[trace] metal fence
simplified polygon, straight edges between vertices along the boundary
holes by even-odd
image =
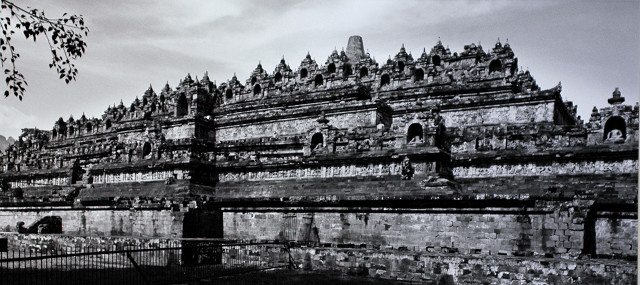
[[[0,252],[0,284],[169,284],[204,278],[221,276],[274,268],[289,267],[291,258],[287,244],[274,242],[246,243],[230,243],[218,241],[180,241],[177,246],[150,248],[125,248],[107,251],[103,248],[84,248],[79,251],[62,248],[48,249],[9,249],[5,252]]]

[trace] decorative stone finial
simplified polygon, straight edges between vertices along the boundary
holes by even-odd
[[[419,59],[420,60],[425,61],[425,63],[428,59],[428,54],[426,52],[426,48],[423,48],[423,51]]]
[[[625,98],[621,96],[621,92],[620,92],[618,87],[616,87],[612,94],[612,98],[609,98],[608,100],[609,104],[613,105],[617,105],[623,103],[625,100]]]
[[[147,89],[143,95],[143,98],[148,98],[153,96],[154,92],[153,87],[152,89],[151,83],[148,89]]]
[[[163,93],[167,93],[171,91],[171,89],[169,85],[168,81],[167,81],[161,92]]]
[[[362,37],[357,35],[354,35],[349,37],[346,53],[348,58],[352,61],[358,61],[365,55],[364,52],[363,42]]]
[[[334,49],[329,57],[329,60],[334,59],[338,57],[339,57],[338,51],[337,50],[335,46],[334,45]]]
[[[562,91],[562,85],[560,80],[556,86],[552,88],[554,91],[554,92],[558,93]],[[526,71],[528,74],[529,70],[528,72],[528,68],[527,66],[527,71]]]

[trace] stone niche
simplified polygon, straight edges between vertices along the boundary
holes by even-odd
[[[589,122],[584,125],[588,131],[588,136],[587,141],[588,145],[599,145],[603,144],[614,145],[618,144],[629,145],[637,145],[638,141],[638,104],[632,106],[623,104],[625,98],[621,96],[620,92],[617,87],[613,93],[612,98],[609,99],[610,106],[605,107],[599,110],[594,106]]]

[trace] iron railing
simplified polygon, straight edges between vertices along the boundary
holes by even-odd
[[[292,263],[288,245],[284,243],[272,242],[246,243],[231,243],[227,242],[198,240],[199,241],[181,241],[175,246],[166,246],[154,248],[129,247],[107,250],[103,247],[75,249],[66,248],[44,249],[40,248],[12,249],[0,253],[0,284],[171,284],[190,280],[214,277],[267,269],[289,267]]]

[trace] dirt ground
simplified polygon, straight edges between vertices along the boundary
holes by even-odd
[[[392,280],[378,279],[365,276],[357,276],[349,275],[339,271],[306,271],[298,269],[297,270],[277,269],[278,270],[261,271],[223,277],[199,280],[180,284],[199,285],[219,284],[228,285],[244,284],[257,285],[270,285],[293,284],[313,285],[318,284],[329,284],[333,285],[352,284],[390,285],[405,284],[421,284],[417,282],[413,282]]]

